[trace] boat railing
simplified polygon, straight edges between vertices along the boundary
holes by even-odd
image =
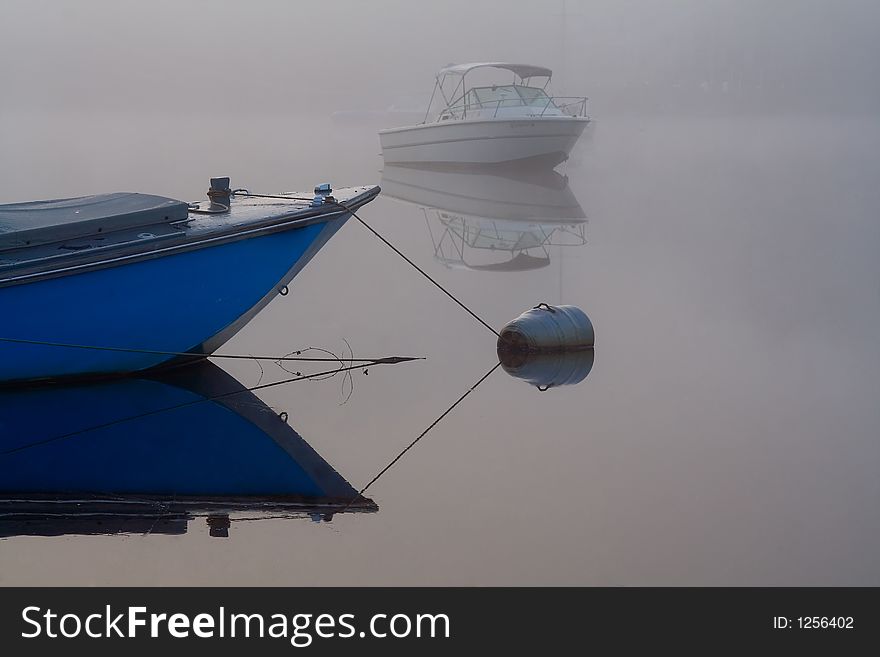
[[[564,113],[576,117],[587,117],[587,111],[588,97],[571,97],[555,96],[549,98],[542,111],[541,116],[552,106],[558,109]]]
[[[481,102],[475,101],[450,106],[443,110],[437,119],[441,121],[451,119],[466,119],[468,111],[481,110],[487,109],[493,112],[493,118],[497,118],[499,112],[502,108],[519,107],[528,107],[536,109],[535,113],[529,115],[543,117],[549,111],[558,110],[571,117],[587,117],[588,97],[575,97],[553,96],[547,98],[546,103],[528,103],[521,99],[512,98]]]

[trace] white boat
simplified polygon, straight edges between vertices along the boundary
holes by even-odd
[[[434,162],[488,164],[526,160],[550,161],[554,165],[565,160],[590,120],[587,114],[587,98],[550,96],[546,91],[553,73],[550,69],[534,65],[492,62],[452,65],[444,68],[437,74],[434,91],[423,122],[417,125],[381,130],[379,134],[385,163],[416,163]],[[467,74],[476,69],[493,69],[513,72],[512,83],[467,87]],[[433,107],[441,104],[439,112],[429,121]],[[545,79],[543,86],[532,86],[531,81]]]

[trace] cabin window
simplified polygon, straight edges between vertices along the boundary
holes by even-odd
[[[524,104],[528,106],[547,107],[555,107],[543,89],[521,86],[516,88],[522,98]]]
[[[497,86],[495,87],[488,87],[476,88],[472,90],[476,94],[482,109],[488,109],[493,110],[497,108],[509,107],[522,105],[522,102],[514,86]]]
[[[476,94],[475,90],[472,89],[466,94],[465,99],[465,104],[466,108],[470,110],[475,109],[480,109],[479,100]]]

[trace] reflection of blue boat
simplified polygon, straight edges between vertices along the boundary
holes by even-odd
[[[0,534],[137,531],[157,521],[159,530],[178,531],[187,518],[200,513],[216,516],[244,510],[307,513],[325,516],[339,510],[376,511],[374,502],[362,498],[349,507],[357,492],[280,417],[234,379],[209,362],[167,372],[161,379],[141,378],[70,386],[34,387],[0,392]]]
[[[323,192],[312,201],[229,194],[228,179],[214,179],[211,207],[196,207],[172,199],[136,194],[120,194],[0,206],[0,383],[82,375],[137,372],[165,364],[183,352],[199,358],[214,351],[237,332],[283,289],[348,218],[349,213],[377,196],[379,188],[354,188]],[[80,349],[35,343],[111,347],[107,350]]]

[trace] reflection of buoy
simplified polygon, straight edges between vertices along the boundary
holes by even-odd
[[[539,353],[524,351],[508,351],[499,350],[498,354],[503,369],[510,375],[536,386],[539,390],[544,391],[552,387],[577,384],[584,380],[591,370],[594,359],[594,350],[589,348],[579,350]]]
[[[525,312],[502,328],[497,344],[498,352],[554,352],[592,348],[594,344],[594,330],[591,322],[585,313],[577,307],[569,305],[553,306],[543,303]]]

